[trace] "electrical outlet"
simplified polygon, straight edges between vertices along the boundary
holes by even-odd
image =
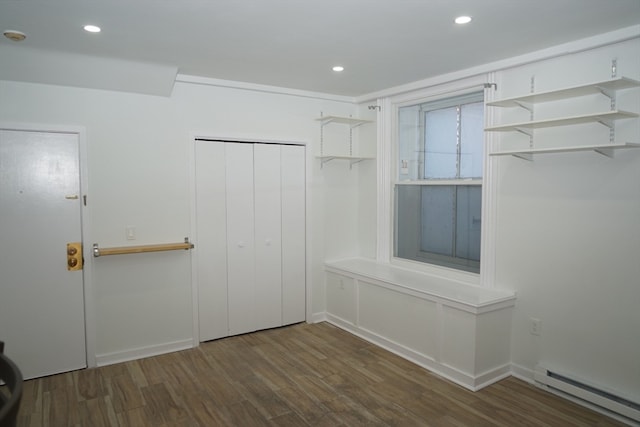
[[[530,318],[530,333],[533,335],[540,336],[541,334],[541,320],[536,318]]]

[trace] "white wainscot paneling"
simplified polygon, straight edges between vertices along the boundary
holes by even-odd
[[[364,281],[358,281],[358,287],[359,327],[381,336],[388,337],[394,337],[395,342],[414,351],[418,352],[432,359],[436,356],[433,352],[436,347],[437,333],[437,303],[368,283]]]
[[[360,258],[326,263],[327,320],[332,323],[406,358],[467,388],[475,391],[510,375],[510,337],[512,310],[515,303],[515,294],[510,291],[478,287],[403,269],[394,266]]]
[[[327,298],[326,302],[327,310],[340,324],[347,322],[352,324],[355,323],[356,315],[355,295],[354,290],[355,290],[354,279],[349,277],[328,272],[326,278]]]

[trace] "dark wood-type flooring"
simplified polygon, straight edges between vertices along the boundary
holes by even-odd
[[[241,426],[358,426],[362,425],[425,426],[619,426],[618,422],[548,393],[514,378],[507,379],[474,393],[440,378],[424,369],[327,323],[301,324],[203,343],[197,348],[99,368],[83,370],[26,381],[18,426]]]

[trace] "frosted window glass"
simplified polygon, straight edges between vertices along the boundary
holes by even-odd
[[[481,231],[481,186],[457,186],[456,232],[456,257],[477,261],[480,261]]]
[[[422,186],[422,193],[421,208],[422,215],[421,238],[421,250],[428,252],[450,256],[453,254],[454,214],[454,204],[455,188],[452,186]]]
[[[447,108],[429,111],[425,113],[425,178],[430,179],[438,179],[455,178],[457,174],[457,107]]]
[[[401,258],[416,260],[419,250],[420,228],[421,221],[420,196],[420,186],[406,185],[397,185],[396,192],[395,236],[394,255]]]
[[[461,116],[460,120],[461,138],[460,178],[482,178],[483,143],[484,113],[484,106],[482,102],[461,105]]]
[[[399,108],[399,123],[398,134],[399,142],[397,171],[399,180],[414,180],[419,179],[418,173],[420,161],[419,154],[421,150],[420,117],[421,112],[419,104],[414,106],[405,107]]]

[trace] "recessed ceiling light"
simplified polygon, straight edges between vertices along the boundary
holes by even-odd
[[[342,66],[337,65],[332,68],[332,70],[336,72],[340,72],[344,71],[344,67]]]
[[[454,22],[457,24],[466,24],[470,22],[471,22],[472,18],[469,16],[460,16],[456,18],[455,18]]]
[[[101,31],[101,28],[97,26],[93,25],[86,25],[83,27],[85,31],[95,33],[97,33]]]
[[[22,41],[26,38],[26,34],[22,32],[14,30],[5,30],[3,34],[7,38],[13,41]]]

